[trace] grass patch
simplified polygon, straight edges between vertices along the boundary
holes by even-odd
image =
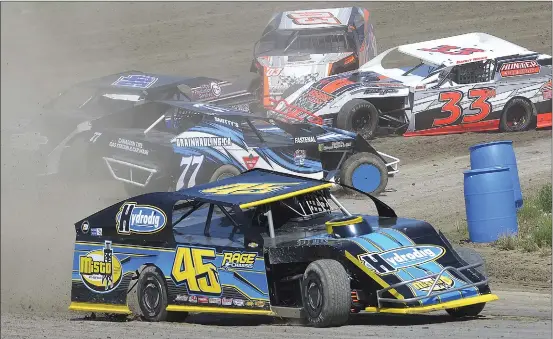
[[[517,212],[518,224],[518,235],[508,235],[500,237],[493,245],[498,248],[504,250],[510,250],[519,249],[526,252],[532,252],[540,250],[550,250],[552,246],[552,186],[549,184],[540,188],[536,193],[532,194],[526,199],[522,208]]]

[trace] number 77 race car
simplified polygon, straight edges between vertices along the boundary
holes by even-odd
[[[268,114],[285,119],[299,118],[352,131],[356,131],[369,138],[384,132],[395,132],[405,136],[426,135],[498,130],[503,131],[521,131],[535,127],[540,128],[551,127],[551,83],[552,77],[551,56],[534,52],[499,38],[483,33],[471,33],[451,37],[399,46],[385,51],[354,71],[328,77],[305,85],[288,96]],[[402,59],[415,58],[413,63],[400,68],[384,68],[381,63],[392,60],[393,52],[399,52]]]
[[[391,208],[373,196],[367,195],[375,205],[379,215],[352,215],[330,192],[331,183],[258,169],[237,176],[175,192],[150,193],[130,198],[106,208],[75,223],[76,239],[73,261],[70,310],[92,312],[137,315],[148,321],[161,321],[183,317],[190,313],[216,313],[278,316],[288,318],[302,318],[315,327],[339,326],[346,323],[351,313],[361,312],[408,314],[444,310],[454,317],[471,317],[479,314],[486,303],[498,299],[491,291],[477,254],[464,248],[454,249],[443,234],[424,221],[397,217]]]

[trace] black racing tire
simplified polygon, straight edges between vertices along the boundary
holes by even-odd
[[[345,185],[355,188],[367,194],[378,195],[384,191],[388,182],[388,171],[385,162],[375,154],[364,152],[360,153],[357,153],[349,157],[343,164],[340,170],[340,182]],[[377,185],[373,180],[370,180],[368,176],[377,173],[381,176]],[[367,170],[363,172],[356,172],[362,168]]]
[[[484,308],[486,303],[480,303],[476,304],[449,309],[446,309],[446,312],[451,316],[455,318],[475,317],[479,315],[482,311]]]
[[[293,84],[293,85],[287,88],[283,93],[281,97],[282,99],[286,99],[287,97],[291,95],[299,89],[305,85],[303,84]]]
[[[303,307],[305,311],[307,323],[315,327],[328,327],[344,325],[348,321],[351,307],[351,290],[349,278],[343,266],[338,262],[334,260],[323,259],[311,262],[304,273],[301,285]]]
[[[526,100],[519,98],[514,98],[508,102],[505,106],[502,114],[500,120],[500,132],[518,132],[527,130],[530,126],[533,120],[534,112],[534,108],[532,104]],[[513,119],[520,120],[513,123]]]
[[[374,138],[378,127],[379,115],[377,108],[371,103],[367,101],[359,99],[353,99],[343,105],[343,106],[338,113],[336,123],[337,128],[359,133],[366,139],[370,139]]]
[[[232,165],[228,165],[228,164],[220,167],[213,173],[209,181],[210,182],[218,181],[219,180],[230,177],[236,176],[241,174],[240,170],[234,166]]]
[[[137,293],[135,293],[137,305],[133,305],[131,309],[135,315],[137,315],[144,320],[152,322],[168,321],[168,311],[166,310],[168,302],[167,288],[163,277],[155,266],[146,266],[140,273],[135,288]],[[128,306],[132,306],[130,302]]]

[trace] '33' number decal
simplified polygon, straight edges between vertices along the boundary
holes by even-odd
[[[480,53],[485,52],[484,50],[476,48],[463,48],[455,46],[443,45],[441,45],[436,47],[430,48],[424,48],[418,49],[424,51],[444,54],[451,55],[470,55],[474,53]]]
[[[186,188],[190,187],[195,186],[196,182],[196,177],[199,170],[204,160],[204,154],[199,156],[194,156],[182,157],[180,167],[185,166],[177,182],[176,191],[182,189],[185,185],[185,181],[187,181],[187,185]]]
[[[295,13],[291,13],[286,16],[293,20],[294,24],[299,25],[307,25],[328,24],[332,25],[335,24],[340,24],[340,22],[332,13],[328,12],[297,12]]]
[[[204,260],[215,260],[216,256],[216,251],[212,248],[200,248],[182,247],[178,246],[176,251],[171,273],[173,279],[178,285],[186,283],[189,292],[196,293],[201,293],[217,295],[221,294],[221,287],[216,266],[212,262],[204,263]]]
[[[468,98],[473,100],[470,105],[470,110],[478,110],[477,114],[464,115],[462,119],[461,123],[473,123],[478,122],[486,118],[491,112],[492,107],[488,100],[496,95],[495,89],[491,88],[473,88],[468,91]],[[434,119],[432,127],[434,127],[450,125],[458,121],[463,112],[460,102],[463,98],[463,93],[459,91],[450,91],[446,92],[440,92],[438,100],[445,103],[440,111],[449,113],[449,117]]]

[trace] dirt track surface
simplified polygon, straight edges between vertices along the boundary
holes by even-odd
[[[273,12],[289,9],[337,7],[345,3],[131,3],[11,3],[1,2],[1,37],[2,77],[1,124],[2,132],[8,132],[36,114],[39,106],[72,84],[87,79],[131,69],[160,73],[209,76],[232,79],[249,72],[253,45]],[[518,298],[511,312],[507,301],[494,308],[493,304],[483,312],[488,318],[465,322],[446,323],[443,316],[408,317],[406,321],[391,317],[355,316],[355,324],[347,330],[319,330],[261,325],[246,330],[242,327],[215,327],[204,325],[147,324],[141,323],[116,324],[71,322],[64,318],[69,299],[71,256],[74,236],[72,223],[118,200],[125,194],[114,182],[47,187],[23,175],[26,169],[17,165],[23,161],[18,152],[2,147],[1,283],[2,315],[2,337],[42,337],[57,338],[83,336],[90,338],[131,336],[151,332],[161,337],[189,337],[282,336],[284,331],[302,337],[317,335],[354,337],[383,333],[389,338],[419,336],[511,337],[551,337],[550,300],[544,307],[545,321],[532,308],[544,297]],[[375,143],[377,149],[401,157],[402,173],[390,181],[390,188],[398,190],[388,197],[399,212],[446,224],[463,217],[464,209],[459,188],[469,146],[482,141],[501,139],[513,140],[529,161],[519,165],[523,170],[523,186],[531,179],[545,181],[551,179],[551,131],[507,135],[487,134],[410,139],[400,138],[383,139]],[[474,3],[371,2],[358,4],[371,10],[371,20],[375,27],[380,52],[395,45],[475,31],[486,32],[540,52],[551,54],[551,3]],[[533,155],[540,161],[531,158],[532,146],[545,152]],[[452,186],[444,177],[446,169],[457,172],[449,173]],[[35,314],[37,318],[21,315],[25,312]],[[55,318],[42,318],[53,312]],[[441,184],[433,185],[436,177]]]

